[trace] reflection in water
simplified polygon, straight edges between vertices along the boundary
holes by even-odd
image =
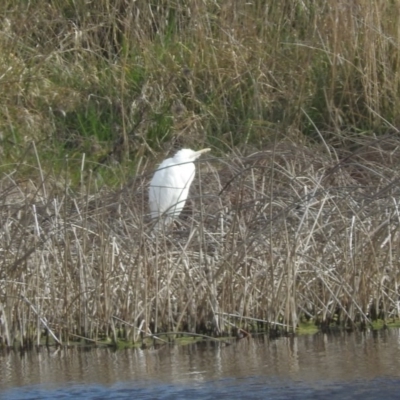
[[[35,350],[21,354],[13,351],[0,354],[0,398],[15,399],[51,398],[61,396],[69,398],[170,398],[211,398],[225,395],[230,398],[257,398],[268,393],[275,398],[307,398],[327,393],[332,398],[372,398],[376,397],[397,398],[400,387],[400,331],[396,328],[389,331],[330,335],[321,334],[272,340],[265,338],[244,339],[227,346],[207,342],[186,346],[169,346],[154,350],[123,350],[115,352],[108,349],[96,349],[86,350],[77,348],[54,350]]]

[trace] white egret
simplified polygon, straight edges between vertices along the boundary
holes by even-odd
[[[206,148],[196,152],[190,149],[183,149],[177,152],[174,156],[163,161],[155,172],[150,184],[149,191],[149,204],[152,218],[165,217],[165,223],[168,224],[175,218],[179,216],[186,202],[195,173],[195,166],[193,162],[202,154],[212,149]]]

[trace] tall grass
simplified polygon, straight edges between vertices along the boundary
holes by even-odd
[[[166,232],[155,235],[147,213],[147,185],[150,178],[144,170],[133,178],[128,186],[120,190],[90,188],[90,174],[83,178],[80,192],[70,187],[67,172],[56,180],[42,172],[39,159],[31,168],[36,170],[38,184],[20,179],[18,169],[1,178],[0,293],[1,342],[6,345],[41,344],[45,338],[65,343],[75,339],[99,340],[106,338],[136,342],[143,336],[171,332],[188,332],[217,336],[263,329],[270,332],[294,331],[302,319],[310,319],[325,329],[334,324],[344,327],[368,326],[377,318],[387,320],[398,317],[399,223],[398,197],[399,140],[396,136],[373,140],[358,142],[359,149],[352,153],[323,146],[310,148],[285,141],[248,156],[233,153],[225,158],[210,158],[201,163],[189,202],[177,224]],[[82,162],[82,174],[91,166]]]
[[[91,161],[107,164],[127,160],[150,153],[152,149],[166,151],[175,146],[210,143],[225,152],[231,146],[265,146],[277,134],[289,134],[292,139],[301,142],[306,138],[319,139],[316,128],[336,144],[346,143],[346,138],[374,133],[382,134],[399,125],[399,32],[400,12],[397,2],[333,1],[255,1],[251,2],[219,1],[125,1],[72,2],[65,0],[52,0],[47,2],[4,1],[1,6],[0,47],[1,52],[0,83],[2,89],[0,121],[4,152],[15,160],[33,139],[46,160],[59,166],[66,152],[79,159],[83,149]]]

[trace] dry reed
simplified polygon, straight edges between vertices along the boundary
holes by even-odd
[[[309,318],[327,328],[333,322],[341,326],[369,325],[373,320],[398,317],[399,240],[398,179],[400,164],[400,141],[396,136],[369,141],[360,141],[355,152],[339,152],[331,147],[306,147],[287,142],[278,143],[270,148],[250,155],[231,154],[224,159],[210,158],[202,162],[186,208],[174,227],[163,234],[151,235],[152,224],[147,215],[147,192],[148,174],[139,174],[122,190],[89,191],[90,173],[82,181],[81,192],[76,192],[66,183],[63,188],[37,167],[38,183],[20,181],[17,172],[4,175],[1,181],[1,196],[0,335],[3,345],[43,343],[43,335],[52,336],[62,343],[79,338],[94,340],[110,338],[116,343],[120,337],[136,343],[141,336],[182,331],[216,336],[251,330],[293,331],[302,318]]]

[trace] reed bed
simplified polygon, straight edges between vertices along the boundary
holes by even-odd
[[[0,6],[0,156],[0,342],[5,346],[106,339],[136,342],[147,335],[183,332],[212,336],[245,335],[250,331],[293,332],[303,318],[313,321],[323,329],[336,324],[343,327],[368,326],[373,320],[398,318],[398,185],[399,167],[400,9],[397,1],[350,1],[341,0],[265,1],[203,0],[107,1],[85,2],[50,0],[46,2],[5,0]],[[212,156],[202,161],[184,213],[168,231],[155,234],[147,209],[147,184],[158,160],[182,147],[212,147]]]
[[[224,158],[210,157],[200,163],[189,201],[178,221],[165,232],[156,233],[147,214],[147,186],[153,168],[147,167],[120,189],[97,189],[91,183],[90,165],[81,164],[82,180],[79,192],[69,187],[68,176],[57,177],[46,175],[38,163],[30,167],[37,171],[37,180],[22,180],[17,169],[1,177],[0,232],[0,340],[5,346],[39,344],[44,341],[64,343],[80,339],[95,341],[108,338],[115,342],[122,338],[132,343],[147,335],[158,335],[164,332],[184,332],[219,336],[259,330],[274,332],[293,332],[302,319],[309,319],[324,328],[334,324],[344,327],[367,326],[374,320],[396,318],[399,313],[399,257],[398,253],[400,138],[389,137],[360,141],[353,152],[339,151],[327,146],[302,146],[288,141],[278,142],[264,150],[244,155],[233,152]]]

